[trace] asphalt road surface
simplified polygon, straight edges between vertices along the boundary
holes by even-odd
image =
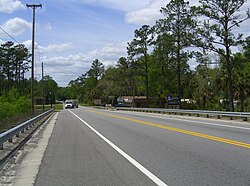
[[[144,186],[149,185],[167,185],[172,186],[193,185],[216,185],[221,186],[250,185],[250,125],[236,122],[196,118],[174,117],[163,115],[127,112],[98,110],[82,107],[77,109],[64,110],[60,112],[35,182],[35,186],[90,185],[112,185],[116,186],[123,185],[140,185]]]

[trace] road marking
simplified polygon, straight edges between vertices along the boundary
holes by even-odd
[[[69,110],[70,113],[72,114],[88,127],[101,138],[113,148],[120,154],[136,167],[149,178],[155,183],[160,186],[167,186],[167,185],[152,173],[148,170],[142,165],[134,159],[131,157],[117,146],[101,134],[90,125],[74,113],[73,112]]]
[[[146,115],[149,117],[158,118],[167,119],[179,121],[183,121],[193,123],[203,124],[206,125],[210,125],[222,127],[233,128],[246,130],[250,130],[250,128],[244,127],[234,126],[222,124],[216,124],[208,122],[201,121],[197,121],[188,119],[170,118],[160,116],[150,115]],[[129,113],[129,114],[137,115],[142,116],[141,114],[133,113]],[[128,113],[124,113],[124,111],[123,114],[128,114]],[[122,112],[119,111],[119,113],[122,113]]]
[[[150,126],[168,130],[188,135],[194,136],[211,140],[228,144],[240,147],[242,147],[250,149],[250,144],[233,140],[218,137],[209,135],[196,132],[186,130],[172,127],[165,125],[154,123],[138,120],[121,116],[117,116],[117,115],[100,112],[94,111],[89,111],[95,113],[112,117],[134,122]]]

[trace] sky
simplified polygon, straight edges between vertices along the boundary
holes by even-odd
[[[145,24],[153,25],[156,20],[163,17],[159,11],[161,7],[165,7],[169,2],[169,0],[141,0],[137,1],[133,0],[55,0],[51,1],[41,0],[0,0],[0,25],[12,38],[6,34],[0,29],[0,44],[8,41],[12,41],[25,44],[27,48],[31,49],[32,11],[26,7],[26,4],[42,4],[42,8],[36,8],[36,15],[35,50],[35,78],[39,81],[41,78],[41,63],[44,62],[44,75],[50,75],[58,84],[58,86],[67,86],[70,81],[75,79],[90,69],[93,60],[98,59],[107,67],[111,65],[115,65],[119,58],[128,56],[126,51],[127,43],[134,38],[134,30],[139,28]],[[250,36],[249,21],[247,21],[238,29],[246,35]],[[250,7],[250,1],[242,9],[243,11]],[[193,0],[192,3],[197,3],[199,0]],[[29,77],[30,73],[25,74]]]

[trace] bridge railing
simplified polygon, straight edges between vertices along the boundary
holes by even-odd
[[[198,117],[201,115],[203,115],[207,117],[208,119],[210,116],[214,116],[218,118],[219,119],[222,117],[228,117],[232,120],[234,118],[241,118],[245,121],[247,121],[250,117],[250,113],[248,112],[234,112],[216,111],[197,110],[173,109],[169,109],[151,108],[138,108],[120,107],[116,107],[116,110],[132,111],[143,112],[160,113],[167,114],[165,113],[172,114],[179,114],[183,115],[186,114],[190,116],[192,115],[196,115]]]

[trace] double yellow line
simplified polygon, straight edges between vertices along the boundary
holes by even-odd
[[[125,117],[119,116],[113,114],[103,113],[104,112],[90,111],[92,112],[103,115],[111,117],[134,122],[150,126],[168,130],[184,134],[198,137],[211,140],[228,144],[240,147],[242,147],[250,149],[250,144],[233,140],[222,138],[205,134],[200,133],[186,130],[181,129],[172,127],[165,125],[158,124],[144,121],[134,119]]]

